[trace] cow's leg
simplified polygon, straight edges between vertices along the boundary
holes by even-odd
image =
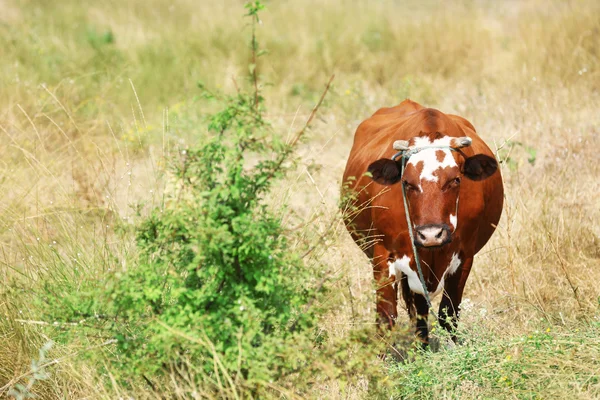
[[[374,250],[374,256],[372,261],[376,288],[377,300],[378,326],[391,328],[394,326],[397,316],[397,292],[394,283],[394,277],[390,276],[388,263],[389,253],[381,244],[376,244]]]
[[[422,295],[414,293],[410,288],[408,282],[408,278],[403,273],[400,282],[402,293],[411,322],[416,325],[416,333],[417,337],[422,343],[425,349],[428,345],[428,320],[429,308],[426,299]]]
[[[417,339],[421,341],[424,349],[428,347],[429,342],[428,333],[428,321],[429,307],[426,300],[424,296],[420,294],[414,293],[414,302],[416,310],[416,331]]]
[[[456,344],[456,331],[458,324],[459,314],[459,306],[461,302],[465,285],[473,262],[473,256],[466,259],[455,273],[447,277],[445,281],[443,297],[440,304],[438,318],[439,324],[452,334],[452,339]]]
[[[403,272],[400,280],[400,284],[402,296],[411,322],[416,323],[416,311],[414,301],[414,295],[409,286],[408,282],[408,278]]]

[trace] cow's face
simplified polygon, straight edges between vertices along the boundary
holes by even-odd
[[[461,183],[464,179],[481,180],[490,176],[497,170],[497,161],[491,157],[481,154],[466,158],[462,152],[450,150],[468,146],[472,142],[467,138],[456,138],[438,135],[437,137],[421,136],[411,139],[406,146],[409,156],[404,172],[402,174],[402,157],[395,160],[381,159],[371,164],[368,169],[374,181],[386,185],[400,184],[404,185],[410,216],[414,230],[414,241],[417,246],[431,248],[443,246],[451,241],[458,224],[458,208]]]

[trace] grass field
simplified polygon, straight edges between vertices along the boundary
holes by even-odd
[[[600,398],[600,25],[600,4],[596,1],[394,1],[268,1],[256,34],[268,52],[258,64],[270,123],[283,139],[302,127],[332,73],[336,73],[333,85],[297,152],[299,164],[287,178],[277,184],[268,202],[272,207],[285,206],[284,223],[291,228],[310,221],[306,240],[326,237],[304,262],[323,268],[332,279],[324,305],[330,310],[318,324],[323,337],[340,338],[375,322],[371,268],[344,229],[337,206],[341,176],[357,125],[380,107],[397,104],[406,98],[469,119],[501,160],[506,192],[504,213],[496,234],[476,258],[466,289],[460,328],[462,346],[414,356],[412,363],[388,363],[374,357],[369,362],[380,372],[348,380],[317,377],[300,390],[289,389],[283,397],[358,398],[374,396],[375,379],[387,398],[586,398]],[[102,358],[115,350],[97,337],[66,342],[55,339],[66,324],[43,319],[48,294],[66,298],[104,284],[113,274],[136,265],[135,224],[163,200],[169,176],[165,169],[171,158],[206,138],[205,118],[216,106],[199,95],[198,82],[213,90],[233,93],[247,83],[250,29],[241,1],[141,0],[96,2],[27,0],[0,0],[0,133],[4,138],[0,153],[0,376],[0,398],[20,382],[40,398],[159,398],[147,385],[125,387],[117,383]],[[220,398],[227,394],[207,392],[182,379],[165,396],[184,398]],[[40,349],[51,340],[57,341],[40,362]]]

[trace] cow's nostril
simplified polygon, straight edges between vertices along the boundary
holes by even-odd
[[[425,225],[416,227],[414,234],[414,243],[424,247],[432,247],[441,246],[446,243],[449,239],[449,231],[443,226],[430,224],[432,225]]]

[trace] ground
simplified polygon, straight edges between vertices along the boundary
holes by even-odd
[[[283,138],[302,127],[332,73],[336,77],[317,118],[298,149],[298,167],[277,186],[268,203],[273,207],[286,206],[285,223],[291,228],[310,223],[312,234],[324,234],[320,250],[307,258],[307,263],[318,263],[332,276],[331,310],[320,324],[329,337],[344,337],[353,327],[375,323],[372,277],[369,262],[344,230],[338,209],[340,181],[356,126],[379,108],[410,98],[426,106],[467,118],[500,159],[506,192],[504,213],[494,237],[477,256],[465,291],[460,328],[464,343],[453,349],[444,349],[408,364],[381,366],[396,384],[392,396],[410,398],[596,398],[600,396],[600,227],[600,136],[600,9],[596,1],[459,1],[357,2],[300,0],[268,2],[256,35],[268,53],[258,62],[270,122]],[[47,272],[82,287],[109,269],[126,269],[134,247],[131,225],[161,201],[169,178],[165,168],[174,154],[184,151],[207,135],[203,117],[215,107],[200,96],[197,83],[232,94],[247,79],[250,29],[240,1],[198,2],[189,0],[111,1],[94,3],[0,0],[0,130],[5,139],[0,152],[0,236],[0,386],[14,387],[21,375],[28,376],[41,348],[49,339],[40,328],[56,321],[39,321],[32,292]],[[52,357],[61,361],[47,370],[51,376],[32,387],[43,398],[113,398],[117,396],[152,397],[145,388],[117,388],[101,383],[97,366],[78,359],[77,354],[87,351],[86,342],[54,346]],[[368,378],[348,386],[334,380],[310,388],[302,396],[328,398],[365,398],[370,391]],[[408,325],[406,314],[400,313],[401,325]]]

